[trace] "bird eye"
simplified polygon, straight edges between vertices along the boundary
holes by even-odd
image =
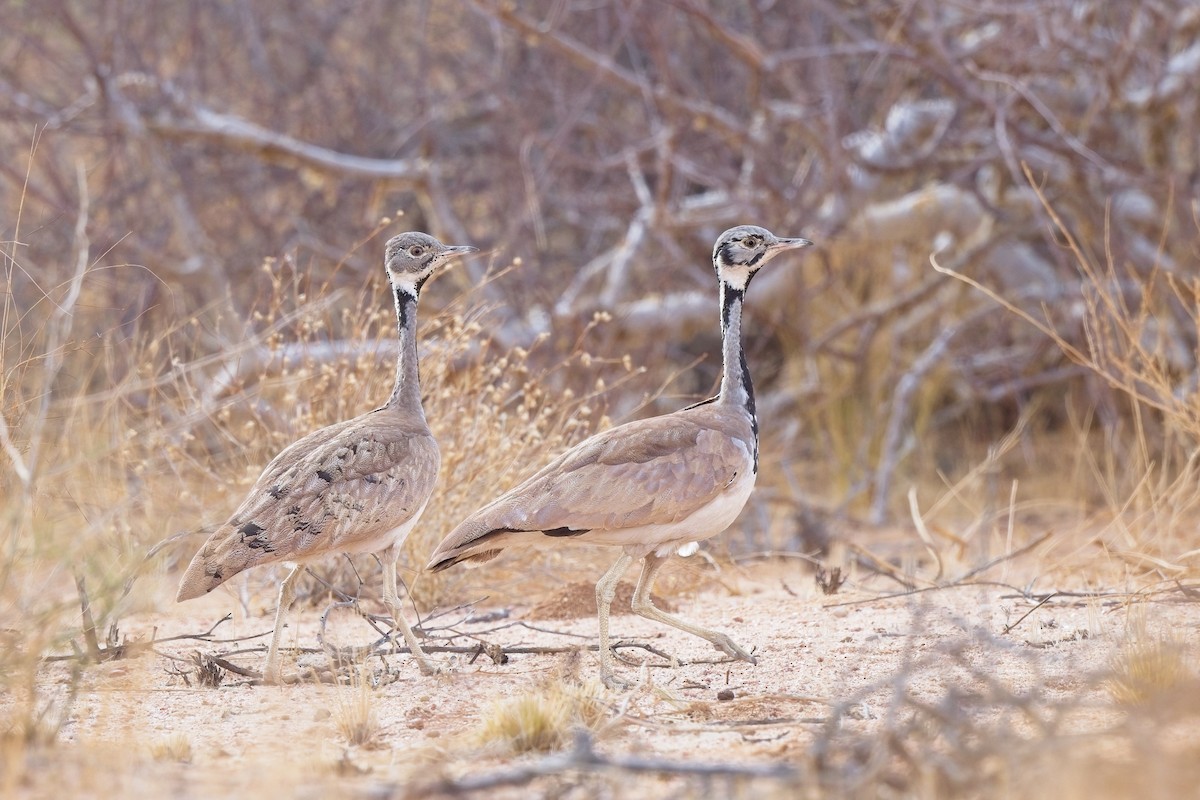
[[[415,245],[408,250],[410,256],[414,257],[420,257],[424,252],[424,248],[418,245]]]
[[[760,243],[759,237],[750,236],[743,240],[743,244],[748,248],[752,249],[758,247]]]

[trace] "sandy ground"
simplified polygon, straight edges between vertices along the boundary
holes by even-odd
[[[630,614],[618,599],[612,626],[615,639],[646,644],[680,661],[674,665],[635,647],[619,651],[631,662],[618,665],[622,675],[642,682],[626,692],[596,689],[606,709],[594,745],[604,757],[800,767],[811,761],[817,742],[877,732],[896,724],[900,696],[927,701],[989,729],[1017,730],[1028,723],[1028,709],[1054,709],[1055,724],[1078,735],[1120,722],[1099,677],[1127,637],[1129,598],[1056,597],[1020,620],[1035,604],[996,585],[961,586],[890,598],[859,587],[824,596],[815,586],[810,565],[778,560],[728,570],[697,593],[660,599],[688,619],[726,632],[758,656],[758,665],[729,661],[702,640]],[[34,758],[14,785],[25,795],[147,790],[191,797],[214,792],[324,794],[331,785],[342,791],[388,797],[422,789],[438,795],[453,781],[473,780],[538,762],[545,754],[513,754],[478,734],[500,701],[561,681],[585,683],[599,674],[595,652],[513,654],[501,665],[484,653],[433,654],[446,668],[441,676],[423,677],[405,653],[371,658],[363,671],[378,689],[323,684],[307,678],[283,687],[258,686],[228,673],[218,688],[204,687],[189,660],[195,653],[215,653],[252,670],[262,669],[266,636],[233,642],[270,631],[270,597],[243,615],[233,593],[219,591],[199,601],[122,620],[122,633],[130,642],[200,633],[228,612],[235,616],[217,628],[214,641],[170,640],[139,656],[85,667],[55,750],[79,761],[48,783]],[[557,586],[541,603],[492,605],[449,611],[427,622],[432,642],[456,646],[571,647],[596,643],[589,584]],[[297,608],[284,640],[291,647],[289,670],[310,675],[331,662],[316,646],[321,608]],[[1193,603],[1161,603],[1142,613],[1151,630],[1167,630],[1194,655],[1200,648],[1200,627]],[[376,713],[380,730],[367,746],[349,745],[336,724],[354,701],[365,697]],[[352,610],[331,613],[328,636],[342,644],[369,644],[377,635]],[[47,695],[66,694],[74,663],[48,664],[40,677]],[[692,781],[642,776],[646,797],[701,790]],[[622,777],[610,775],[584,793],[621,796]],[[534,793],[553,793],[544,778]]]

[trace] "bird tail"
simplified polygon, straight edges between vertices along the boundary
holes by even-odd
[[[500,554],[506,545],[512,544],[514,536],[520,532],[510,528],[494,527],[484,519],[472,517],[466,520],[451,532],[437,547],[430,559],[426,569],[436,572],[443,570],[460,563],[478,564],[491,560]]]

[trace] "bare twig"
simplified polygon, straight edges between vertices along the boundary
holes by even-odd
[[[100,646],[96,632],[96,626],[92,612],[91,605],[85,585],[85,578],[77,572],[75,580],[81,608],[82,632],[86,647],[85,657],[94,662],[102,661],[105,655]]]
[[[944,573],[944,567],[939,549],[937,548],[921,514],[915,487],[911,487],[908,493],[908,499],[911,516],[915,528],[921,540],[937,565],[937,572],[932,580],[936,583],[940,581]]]
[[[965,582],[999,564],[1007,562],[1035,549],[1050,538],[1054,534],[1048,531],[1025,545],[987,562],[966,572],[958,578],[956,582]]]
[[[1034,612],[1050,601],[1052,599],[1057,596],[1057,593],[1051,593],[1043,598],[1035,605],[1024,614],[1015,622],[1004,626],[1003,633],[1008,634],[1017,627]]]

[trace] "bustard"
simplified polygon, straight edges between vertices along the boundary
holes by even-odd
[[[263,676],[271,684],[280,681],[279,648],[285,615],[295,596],[295,585],[306,563],[333,552],[378,553],[383,566],[384,584],[383,599],[424,675],[438,671],[406,623],[397,593],[396,568],[400,548],[421,515],[436,483],[441,455],[425,418],[420,395],[416,338],[416,315],[420,288],[442,263],[477,249],[469,246],[447,246],[425,233],[411,232],[395,236],[385,244],[385,266],[395,303],[399,343],[395,385],[385,405],[358,417],[311,432],[282,451],[270,462],[228,522],[213,533],[192,560],[181,581],[177,599],[183,601],[203,595],[246,568],[278,562],[295,562],[280,586],[274,630]]]
[[[642,559],[642,568],[631,606],[634,612],[704,638],[729,655],[756,664],[754,657],[724,634],[697,626],[657,609],[650,600],[653,581],[667,558],[680,548],[723,532],[735,519],[751,494],[758,468],[758,429],[752,385],[741,338],[742,309],[747,287],[756,272],[782,251],[812,245],[807,239],[778,237],[759,226],[739,226],[723,232],[714,246],[713,263],[719,283],[723,362],[721,387],[718,396],[667,415],[631,422],[594,435],[561,455],[530,478],[468,517],[439,544],[427,568],[439,571],[461,562],[490,560],[506,547],[542,546],[570,541],[621,547],[624,553],[596,584],[601,678],[611,688],[628,684],[614,673],[609,640],[609,610],[619,579],[633,560]]]

